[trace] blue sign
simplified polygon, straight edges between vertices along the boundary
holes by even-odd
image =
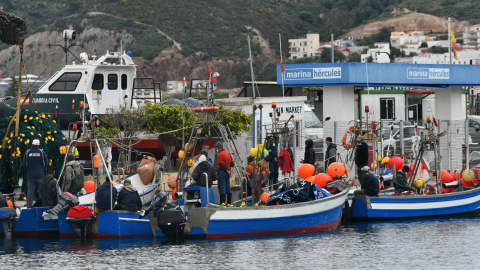
[[[383,64],[375,63],[326,63],[322,64],[285,64],[285,72],[282,73],[280,65],[277,66],[277,84],[287,87],[300,86],[350,85],[359,86],[386,86],[419,87],[444,89],[449,86],[480,86],[480,66],[472,65],[437,65],[415,64],[403,64],[387,63]]]

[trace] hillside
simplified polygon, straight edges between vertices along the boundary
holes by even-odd
[[[57,47],[48,48],[48,44],[64,44],[60,33],[64,29],[75,29],[78,35],[77,44],[85,44],[84,48],[72,47],[72,52],[77,55],[82,51],[99,56],[109,50],[118,52],[121,48],[132,51],[139,68],[139,75],[153,77],[162,83],[162,88],[166,88],[166,81],[204,77],[209,67],[221,73],[218,83],[220,88],[240,87],[242,81],[250,79],[247,36],[251,37],[254,68],[257,80],[274,80],[276,76],[276,65],[279,61],[279,32],[282,37],[282,54],[285,60],[288,56],[288,39],[311,33],[320,33],[321,41],[328,41],[332,32],[337,37],[348,34],[355,28],[356,33],[369,34],[384,26],[407,28],[418,27],[445,28],[446,17],[459,18],[465,21],[453,20],[455,28],[460,31],[464,25],[478,23],[479,4],[454,0],[428,0],[424,1],[402,0],[279,0],[232,0],[228,1],[210,0],[120,0],[0,0],[0,5],[4,11],[14,13],[27,21],[28,33],[25,45],[25,59],[27,72],[48,77],[63,66],[65,59],[63,51]],[[0,68],[2,77],[17,75],[19,59],[18,49],[1,44],[0,49]],[[68,61],[74,60],[70,54]]]

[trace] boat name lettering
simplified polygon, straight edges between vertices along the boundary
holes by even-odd
[[[302,110],[303,106],[292,106],[288,107],[278,107],[277,106],[276,111],[282,113],[298,113],[298,114],[302,113]]]
[[[449,79],[449,68],[407,68],[407,78],[410,79]]]
[[[59,102],[58,98],[34,98],[35,102],[38,103],[59,103]]]
[[[290,69],[285,71],[285,79],[287,80],[298,79],[336,79],[341,78],[341,67],[332,67],[330,68],[318,68],[304,69],[306,68],[298,69]]]

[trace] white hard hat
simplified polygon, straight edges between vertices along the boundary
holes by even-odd
[[[32,145],[36,145],[39,146],[40,145],[40,141],[38,139],[34,139],[32,142]]]

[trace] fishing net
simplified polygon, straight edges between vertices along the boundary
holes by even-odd
[[[60,153],[60,146],[65,146],[67,141],[57,124],[51,115],[47,115],[36,111],[26,109],[20,111],[20,119],[18,136],[15,136],[15,119],[7,132],[7,128],[13,116],[0,118],[0,138],[3,138],[3,146],[0,144],[0,190],[4,193],[12,193],[15,187],[18,186],[20,178],[23,178],[22,191],[26,193],[27,187],[27,170],[22,166],[22,162],[24,154],[31,147],[33,139],[39,139],[40,143],[39,148],[45,151],[49,161],[49,165],[55,167],[57,176],[62,168],[65,155]]]

